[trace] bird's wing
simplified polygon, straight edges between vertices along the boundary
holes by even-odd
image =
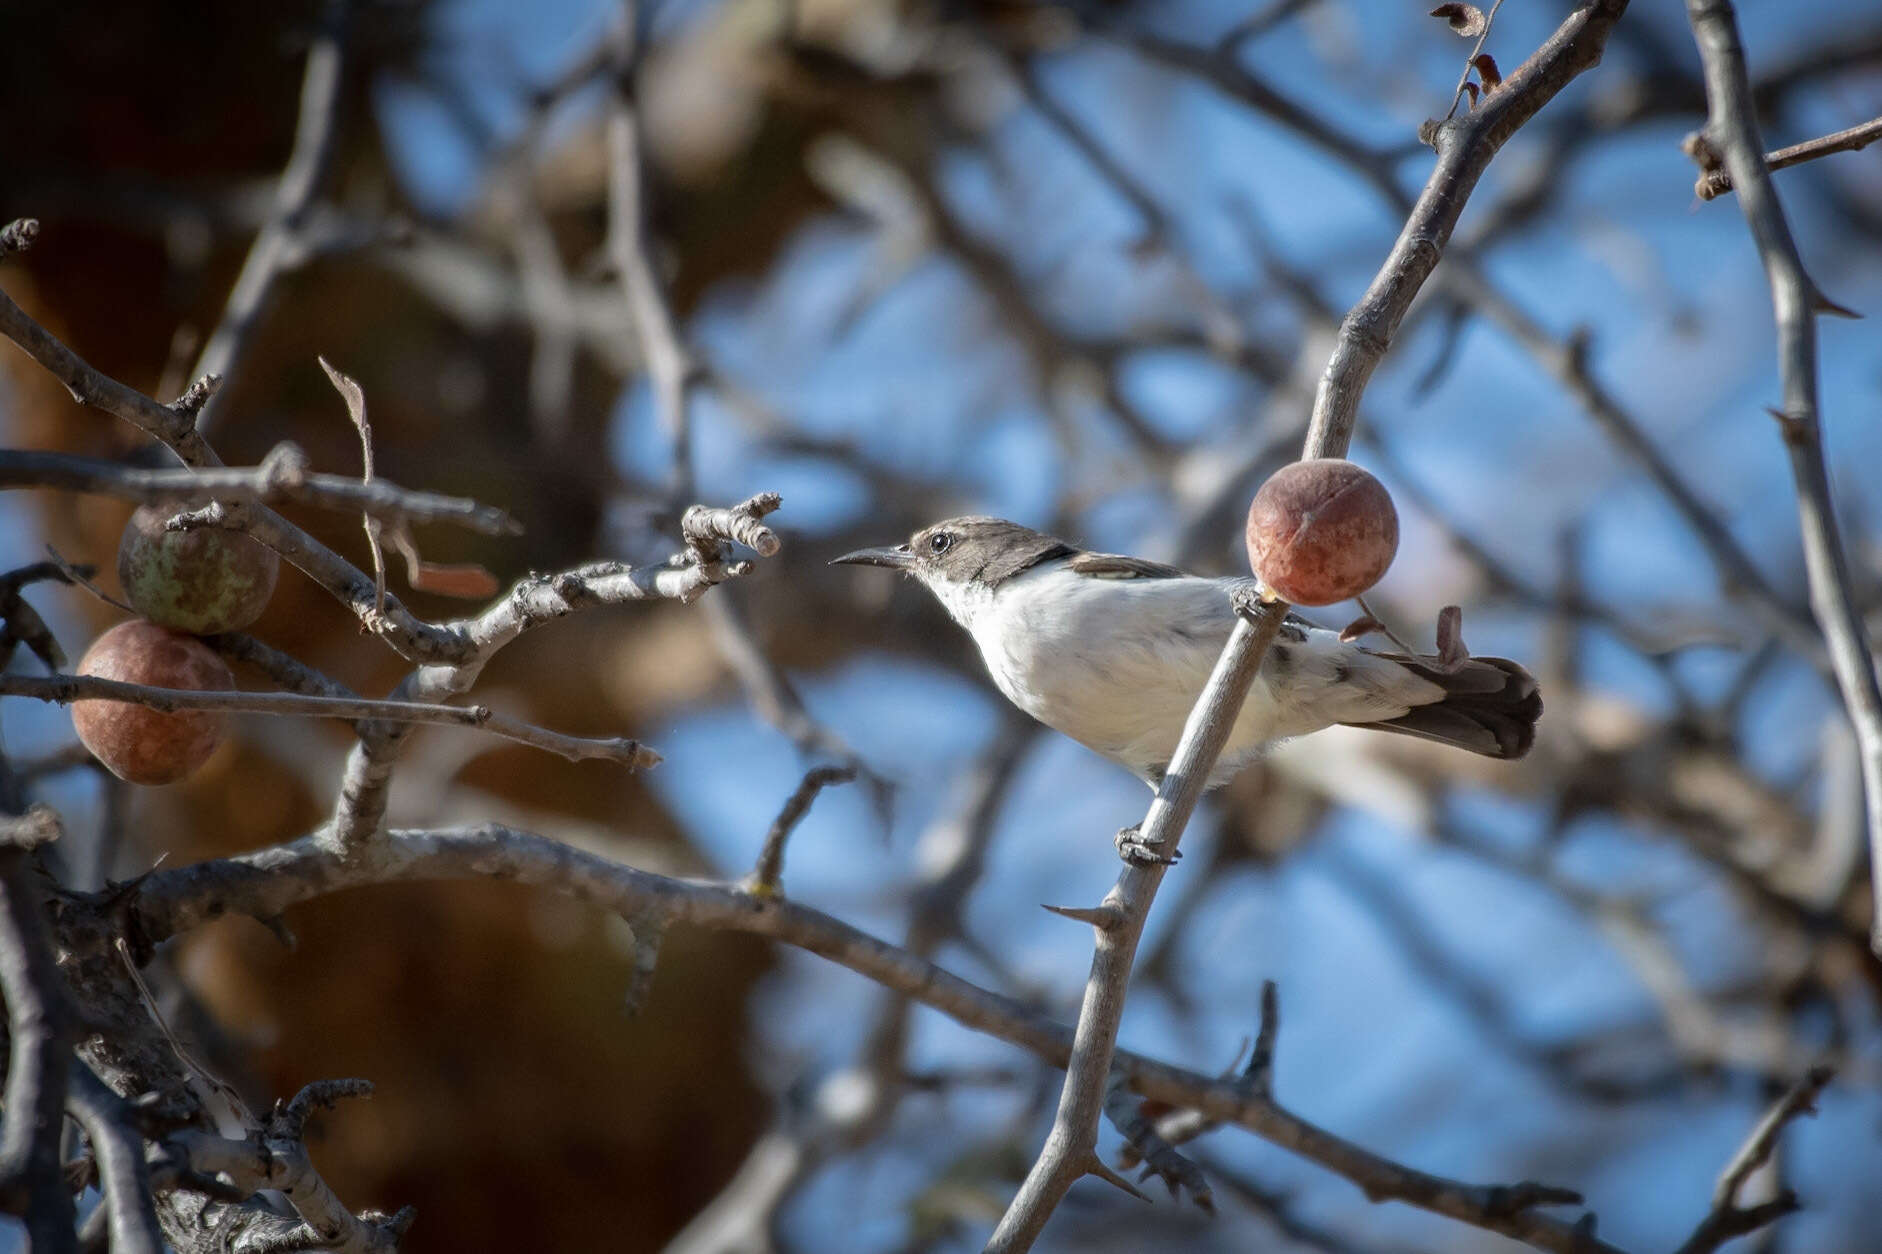
[[[1075,573],[1088,578],[1118,580],[1159,580],[1192,578],[1189,573],[1177,567],[1147,559],[1125,555],[1082,551],[1072,556],[1067,567]],[[1305,640],[1309,631],[1327,631],[1290,611],[1283,620],[1281,638],[1297,643]],[[1255,582],[1245,577],[1217,581],[1229,587]]]
[[[1093,578],[1116,579],[1170,579],[1187,577],[1187,572],[1170,565],[1132,556],[1081,551],[1070,559],[1069,568],[1075,573]]]

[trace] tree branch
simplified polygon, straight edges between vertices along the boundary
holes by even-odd
[[[974,985],[928,961],[807,906],[728,885],[659,876],[538,835],[493,823],[467,828],[393,831],[349,855],[315,836],[230,858],[152,872],[114,904],[100,895],[98,908],[125,910],[123,925],[143,942],[155,944],[233,911],[267,919],[298,903],[359,886],[428,880],[487,879],[533,885],[565,893],[627,918],[655,916],[699,927],[765,936],[824,957],[963,1024],[1027,1050],[1049,1064],[1064,1068],[1072,1057],[1074,1032],[1017,1000]],[[1215,1120],[1243,1128],[1353,1180],[1373,1201],[1398,1200],[1562,1254],[1619,1254],[1617,1248],[1569,1224],[1519,1205],[1534,1189],[1470,1185],[1401,1166],[1307,1122],[1240,1077],[1214,1078],[1119,1050],[1113,1063],[1132,1092],[1170,1106],[1193,1108]]]
[[[1724,1169],[1716,1186],[1710,1210],[1676,1254],[1709,1254],[1730,1240],[1750,1233],[1799,1208],[1797,1197],[1786,1189],[1769,1201],[1744,1208],[1738,1204],[1738,1194],[1751,1175],[1770,1160],[1785,1127],[1796,1118],[1815,1113],[1814,1100],[1834,1076],[1833,1068],[1817,1065],[1794,1084],[1764,1115]]]
[[[1853,591],[1850,567],[1836,519],[1822,444],[1818,396],[1815,316],[1821,312],[1844,312],[1824,297],[1804,269],[1769,172],[1764,163],[1742,48],[1730,0],[1687,0],[1687,12],[1703,61],[1709,111],[1705,129],[1689,150],[1721,153],[1738,191],[1738,200],[1755,240],[1771,287],[1784,403],[1777,416],[1795,479],[1811,607],[1828,646],[1831,664],[1858,742],[1872,873],[1871,950],[1882,957],[1882,694]]]
[[[1427,127],[1439,159],[1383,266],[1361,300],[1344,319],[1316,396],[1302,458],[1343,457],[1351,443],[1360,396],[1412,302],[1436,265],[1479,177],[1506,140],[1579,73],[1598,62],[1607,37],[1627,0],[1590,0],[1571,13],[1552,36],[1471,114]],[[989,1254],[1017,1254],[1030,1248],[1058,1203],[1092,1163],[1113,1054],[1136,947],[1167,864],[1128,865],[1104,903],[1122,916],[1096,929],[1096,947],[1057,1115],[1044,1147],[986,1247]],[[1178,841],[1288,607],[1270,601],[1242,613],[1191,716],[1139,834],[1141,845],[1168,859],[1176,856]]]
[[[64,705],[83,700],[115,700],[141,705],[166,713],[183,710],[346,719],[369,719],[408,724],[436,724],[471,727],[550,751],[571,760],[608,759],[639,769],[658,764],[660,755],[631,739],[618,737],[594,738],[570,736],[494,713],[486,706],[455,706],[415,701],[370,699],[285,692],[210,691],[164,688],[86,675],[29,676],[0,674],[0,696],[21,696]]]
[[[290,442],[278,445],[254,468],[205,468],[193,470],[144,469],[109,460],[54,453],[0,450],[0,489],[36,487],[93,493],[146,503],[204,504],[218,500],[232,505],[292,502],[339,511],[360,511],[385,522],[418,525],[443,521],[491,536],[520,534],[521,526],[503,510],[463,498],[402,488],[381,478],[368,483],[345,476],[310,472],[304,452]]]
[[[729,509],[689,508],[681,523],[687,546],[663,565],[636,567],[617,562],[598,562],[561,573],[528,577],[476,617],[447,624],[445,629],[461,644],[455,664],[423,666],[406,677],[393,692],[394,699],[438,702],[472,687],[490,658],[526,631],[592,606],[668,598],[689,604],[720,583],[748,572],[750,563],[728,561],[727,546],[738,537],[776,553],[779,540],[761,520],[782,503],[776,493],[762,493]],[[332,838],[345,848],[365,840],[379,828],[393,771],[410,724],[378,723],[362,726],[358,743],[350,751],[331,827]]]
[[[152,1182],[142,1139],[127,1103],[102,1083],[83,1062],[72,1060],[68,1105],[89,1140],[107,1213],[109,1244],[112,1254],[162,1254],[164,1247],[152,1200]]]
[[[373,1087],[364,1080],[326,1080],[307,1085],[290,1101],[277,1103],[260,1130],[240,1142],[196,1129],[185,1129],[166,1138],[165,1147],[188,1163],[196,1174],[226,1176],[244,1196],[270,1188],[284,1193],[300,1222],[273,1222],[248,1228],[233,1242],[233,1254],[264,1254],[292,1250],[329,1250],[344,1254],[391,1254],[416,1215],[410,1206],[391,1216],[370,1212],[352,1213],[339,1199],[313,1165],[304,1140],[305,1123],[316,1108],[331,1108],[343,1099],[370,1097]]]
[[[348,0],[328,0],[304,68],[296,129],[290,153],[277,185],[273,209],[252,243],[217,324],[202,349],[191,378],[217,377],[225,384],[236,376],[279,277],[305,264],[313,252],[301,233],[334,155],[343,98]],[[211,396],[196,419],[197,429],[208,435],[227,406]]]
[[[52,1254],[75,1250],[74,1209],[63,1178],[60,1145],[76,1025],[66,1002],[30,860],[30,848],[57,835],[58,826],[50,811],[40,806],[22,816],[0,815],[0,992],[4,993],[10,1051],[4,1092],[4,1120],[0,1122],[0,1207],[24,1220],[31,1249]]]
[[[318,540],[263,505],[239,505],[221,512],[216,523],[246,532],[297,567],[359,617],[363,625],[409,661],[445,662],[462,653],[463,643],[448,630],[422,621],[391,594],[381,595],[373,580]],[[74,399],[125,420],[168,446],[187,467],[218,468],[221,461],[195,428],[189,408],[165,406],[96,370],[27,315],[0,291],[0,331],[64,384]]]
[[[667,432],[672,461],[669,468],[670,486],[682,500],[692,492],[693,468],[688,405],[691,390],[702,376],[700,365],[684,343],[653,256],[649,232],[642,135],[636,81],[641,55],[641,15],[636,0],[626,0],[617,20],[612,100],[607,123],[609,165],[607,249],[639,337],[653,386],[656,416]]]
[[[1765,154],[1763,160],[1766,169],[1772,171],[1786,168],[1837,153],[1858,151],[1882,139],[1882,117]],[[1695,186],[1695,193],[1703,200],[1711,200],[1734,188],[1733,177],[1728,169],[1721,168],[1702,172]]]

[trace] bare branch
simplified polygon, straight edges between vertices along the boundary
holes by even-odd
[[[94,676],[65,674],[49,676],[0,675],[0,696],[21,696],[64,705],[80,700],[103,699],[130,702],[168,713],[184,710],[204,710],[246,714],[376,720],[472,727],[547,750],[572,760],[602,758],[640,769],[658,764],[659,755],[626,737],[590,738],[563,735],[494,713],[486,706],[454,706],[413,701],[369,699],[288,692],[269,693],[175,689],[131,683]]]
[[[1338,342],[1316,395],[1309,433],[1310,447],[1344,450],[1350,442],[1360,396],[1416,295],[1437,265],[1474,186],[1502,144],[1576,76],[1598,63],[1609,34],[1627,6],[1627,0],[1583,0],[1542,46],[1504,78],[1503,85],[1468,116],[1428,125],[1426,137],[1437,150],[1438,160],[1387,259],[1371,286],[1342,322]]]
[[[761,519],[781,506],[781,498],[774,491],[756,495],[731,508],[712,508],[701,505],[690,506],[680,519],[682,533],[700,565],[723,559],[717,547],[722,541],[734,541],[766,557],[773,556],[779,551],[780,541],[776,535]]]
[[[343,1254],[391,1254],[416,1215],[409,1206],[391,1217],[366,1211],[356,1215],[346,1208],[314,1167],[303,1138],[308,1117],[318,1108],[330,1108],[343,1099],[370,1097],[373,1087],[364,1080],[327,1080],[308,1085],[290,1101],[277,1103],[259,1131],[239,1142],[193,1128],[172,1134],[164,1144],[200,1175],[226,1175],[245,1196],[267,1188],[283,1192],[301,1221],[294,1224],[260,1224],[243,1231],[233,1245],[234,1254],[273,1254],[293,1250],[331,1250]]]
[[[1436,265],[1477,180],[1504,142],[1576,75],[1595,64],[1627,0],[1590,0],[1569,15],[1553,35],[1476,112],[1429,129],[1439,159],[1385,263],[1357,306],[1346,316],[1318,390],[1302,457],[1342,457],[1350,446],[1361,393],[1413,300]],[[1105,901],[1125,914],[1120,926],[1100,930],[1057,1115],[1044,1147],[987,1245],[989,1254],[1017,1254],[1030,1248],[1059,1201],[1083,1173],[1092,1155],[1136,947],[1167,862],[1129,864]],[[1173,859],[1182,834],[1270,643],[1278,633],[1288,607],[1279,601],[1239,609],[1236,626],[1190,718],[1136,841],[1158,859]]]
[[[703,561],[697,549],[727,538],[710,526],[696,523],[696,539],[662,566],[634,567],[619,562],[600,562],[563,572],[526,578],[480,614],[442,627],[459,645],[456,664],[423,666],[401,681],[393,698],[440,701],[470,690],[490,658],[526,631],[592,606],[667,598],[690,603],[721,582],[747,573],[749,563],[722,561],[715,547]],[[331,826],[332,838],[347,848],[367,839],[380,826],[392,773],[410,726],[390,723],[362,727],[360,742],[351,750]],[[778,495],[766,492],[729,511],[705,511],[707,519],[734,516],[741,527],[754,524],[763,511],[778,508]]]
[[[245,531],[300,569],[344,605],[400,655],[414,661],[443,662],[462,652],[463,642],[447,630],[419,620],[397,598],[387,594],[381,607],[375,582],[315,538],[264,506],[240,505],[226,510],[213,504],[203,521]],[[189,467],[220,467],[220,461],[186,415],[163,405],[94,369],[32,319],[0,292],[0,330],[62,382],[75,400],[115,415],[164,443]]]
[[[489,878],[531,884],[569,894],[630,919],[652,915],[695,926],[766,936],[827,958],[907,997],[1063,1068],[1073,1056],[1073,1031],[1016,1000],[976,986],[900,947],[888,944],[828,915],[781,897],[757,897],[737,887],[656,875],[525,831],[487,823],[473,828],[392,832],[354,852],[343,852],[316,836],[239,856],[149,873],[124,902],[130,925],[153,944],[232,912],[265,918],[322,895],[371,884],[442,879]],[[1132,1092],[1171,1107],[1192,1108],[1223,1124],[1237,1125],[1355,1181],[1373,1201],[1396,1199],[1563,1254],[1618,1254],[1617,1248],[1572,1225],[1515,1204],[1535,1194],[1532,1189],[1476,1186],[1423,1173],[1379,1157],[1294,1115],[1237,1077],[1214,1078],[1118,1050],[1114,1065]]]
[[[68,1006],[43,913],[44,905],[29,862],[29,848],[56,833],[56,821],[48,827],[49,811],[36,810],[25,816],[0,816],[0,992],[4,993],[9,1041],[9,1055],[4,1094],[4,1119],[0,1121],[0,1208],[23,1219],[32,1249],[58,1253],[75,1249],[74,1210],[63,1179],[60,1147],[72,1051],[77,1029]]]
[[[807,813],[817,796],[826,786],[855,781],[858,773],[856,766],[819,766],[807,772],[770,827],[754,870],[747,883],[750,890],[762,896],[779,892],[785,845],[791,833]]]
[[[671,453],[670,484],[681,500],[692,492],[693,466],[688,406],[690,392],[701,377],[701,367],[683,341],[652,252],[642,152],[644,144],[634,82],[640,60],[640,10],[635,0],[627,0],[617,21],[615,37],[614,91],[607,127],[609,178],[607,247],[640,338],[654,390],[656,415],[667,433]]]
[[[345,73],[345,40],[349,0],[328,0],[319,30],[309,49],[301,87],[299,114],[289,157],[277,185],[273,209],[255,238],[228,297],[220,321],[206,341],[190,377],[218,376],[225,384],[239,373],[250,342],[264,315],[275,284],[282,275],[302,266],[314,253],[301,234],[332,160],[338,135]],[[196,417],[196,427],[206,435],[212,431],[227,406],[210,397]]]
[[[1778,419],[1795,480],[1812,609],[1827,644],[1836,680],[1856,733],[1864,792],[1872,879],[1871,950],[1882,957],[1882,696],[1853,589],[1850,565],[1838,528],[1822,444],[1817,377],[1816,314],[1833,308],[1806,273],[1769,172],[1764,163],[1743,53],[1730,0],[1688,0],[1687,11],[1703,60],[1709,111],[1703,138],[1723,155],[1764,265],[1773,299],[1784,404]]]
[[[206,504],[217,500],[230,504],[271,504],[291,502],[340,511],[358,510],[384,522],[413,524],[448,523],[491,536],[520,534],[521,526],[503,510],[463,498],[403,488],[380,478],[367,482],[345,476],[310,472],[305,454],[292,443],[278,445],[254,468],[207,468],[195,470],[144,469],[109,460],[45,452],[0,450],[0,489],[35,487],[86,492],[146,503]]]
[[[1882,117],[1765,154],[1763,159],[1766,169],[1773,171],[1786,168],[1837,153],[1858,151],[1882,139]],[[1703,172],[1695,185],[1695,193],[1703,200],[1713,199],[1732,189],[1734,185],[1729,169],[1719,168]]]
[[[115,1254],[162,1254],[164,1247],[152,1200],[152,1183],[142,1138],[129,1105],[109,1089],[82,1062],[72,1062],[68,1104],[90,1143],[104,1197],[103,1208],[107,1212],[110,1249]]]
[[[1738,1195],[1752,1174],[1769,1161],[1786,1126],[1795,1119],[1815,1113],[1815,1098],[1835,1075],[1832,1067],[1816,1066],[1800,1079],[1768,1110],[1722,1172],[1714,1193],[1710,1210],[1676,1254],[1709,1254],[1730,1240],[1756,1230],[1800,1208],[1796,1196],[1785,1189],[1769,1201],[1746,1207],[1739,1206]]]
[[[207,467],[220,463],[196,431],[189,415],[181,414],[96,370],[32,319],[6,294],[0,291],[0,331],[61,382],[75,401],[117,416],[172,448],[186,465]]]

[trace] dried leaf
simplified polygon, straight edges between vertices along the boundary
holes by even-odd
[[[1471,59],[1471,64],[1477,71],[1486,94],[1495,90],[1502,84],[1502,78],[1494,58],[1488,53],[1482,53]]]
[[[1339,637],[1342,642],[1350,643],[1370,634],[1384,631],[1384,625],[1368,613],[1354,620],[1341,630]]]
[[[1478,84],[1472,81],[1466,81],[1463,85],[1464,92],[1468,95],[1470,103],[1469,107],[1474,110],[1478,103],[1480,92]]]
[[[374,477],[374,461],[372,435],[363,390],[353,378],[339,371],[322,356],[317,356],[318,364],[342,397],[359,437],[362,451],[362,483],[370,484]],[[380,540],[382,528],[380,522],[369,515],[361,516],[372,559],[375,584],[375,613],[383,613],[385,606],[385,564]]]
[[[1470,655],[1461,635],[1461,607],[1451,604],[1440,611],[1437,624],[1437,655],[1440,665],[1448,669],[1454,669],[1469,659]]]
[[[1486,20],[1482,11],[1474,5],[1463,3],[1444,3],[1431,10],[1429,16],[1444,18],[1454,33],[1466,38],[1474,38],[1482,34],[1486,27]]]
[[[499,581],[489,570],[475,563],[448,564],[420,561],[408,562],[408,584],[412,589],[467,600],[486,599],[496,594],[500,587]]]

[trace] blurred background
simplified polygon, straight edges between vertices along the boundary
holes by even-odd
[[[1085,980],[1091,936],[1037,906],[1094,901],[1117,874],[1110,839],[1148,800],[1124,771],[1010,716],[963,637],[912,586],[826,560],[962,511],[1004,515],[1096,547],[1233,572],[1253,487],[1295,453],[1335,323],[1375,272],[1432,160],[1416,128],[1449,108],[1469,47],[1419,3],[1355,0],[1054,5],[853,0],[669,0],[647,11],[638,86],[655,257],[704,376],[690,406],[694,483],[677,477],[606,241],[609,0],[92,4],[17,0],[0,47],[0,218],[41,218],[41,242],[0,276],[9,294],[100,369],[164,400],[180,392],[277,193],[316,40],[343,50],[333,150],[208,432],[231,465],[294,439],[323,471],[358,472],[358,441],[316,353],[364,385],[382,476],[507,507],[528,529],[514,541],[427,532],[428,559],[480,562],[505,580],[602,556],[646,560],[673,551],[675,506],[781,491],[784,553],[701,601],[589,612],[521,639],[491,665],[474,699],[569,732],[641,736],[668,759],[643,777],[445,730],[420,732],[395,782],[394,825],[504,819],[663,872],[739,877],[807,765],[854,763],[859,782],[825,792],[789,846],[787,894],[1069,1019]],[[1672,1249],[1704,1214],[1715,1175],[1775,1092],[1823,1057],[1840,1069],[1816,1116],[1789,1129],[1773,1172],[1807,1207],[1746,1246],[1795,1252],[1873,1250],[1882,1150],[1882,968],[1863,945],[1870,914],[1853,741],[1812,640],[1788,464],[1766,406],[1778,400],[1768,290],[1736,203],[1698,200],[1679,141],[1703,119],[1698,63],[1679,5],[1636,4],[1604,57],[1502,151],[1367,396],[1355,455],[1394,490],[1405,538],[1374,608],[1423,649],[1440,606],[1461,603],[1471,649],[1523,659],[1542,678],[1547,710],[1532,757],[1499,765],[1411,742],[1333,731],[1284,747],[1203,806],[1154,913],[1121,1043],[1206,1072],[1231,1066],[1254,1032],[1261,981],[1280,986],[1277,1096],[1311,1120],[1415,1167],[1489,1184],[1533,1177],[1583,1190],[1606,1238],[1633,1250]],[[234,919],[187,937],[154,968],[174,1023],[260,1102],[329,1075],[370,1077],[378,1096],[327,1118],[315,1160],[352,1207],[417,1205],[408,1250],[974,1251],[1044,1137],[1059,1074],[815,958],[741,937],[675,931],[638,1017],[623,1013],[633,942],[618,921],[506,884],[379,888],[291,910],[296,949]],[[349,739],[343,725],[255,718],[187,785],[138,791],[69,765],[64,711],[7,702],[0,734],[67,820],[66,854],[81,885],[294,837],[328,813]],[[1501,1251],[1502,1239],[1391,1205],[1239,1131],[1197,1143],[1222,1214],[1079,1185],[1044,1238],[1053,1250]],[[1739,13],[1770,148],[1882,114],[1882,14],[1859,0],[1746,0]],[[1826,439],[1861,596],[1882,632],[1882,345],[1870,321],[1821,324]],[[1871,149],[1775,176],[1809,267],[1835,301],[1882,313],[1882,162]],[[369,694],[397,682],[399,661],[292,571],[256,633]],[[10,346],[0,353],[0,436],[8,446],[129,455],[135,432],[90,412]],[[56,550],[109,571],[126,505],[17,493],[0,501],[0,555],[8,569]],[[1508,74],[1562,19],[1560,2],[1504,4],[1485,47]],[[119,612],[63,590],[35,595],[71,656]],[[294,515],[357,562],[366,555],[356,520]],[[466,607],[413,593],[432,618]]]

